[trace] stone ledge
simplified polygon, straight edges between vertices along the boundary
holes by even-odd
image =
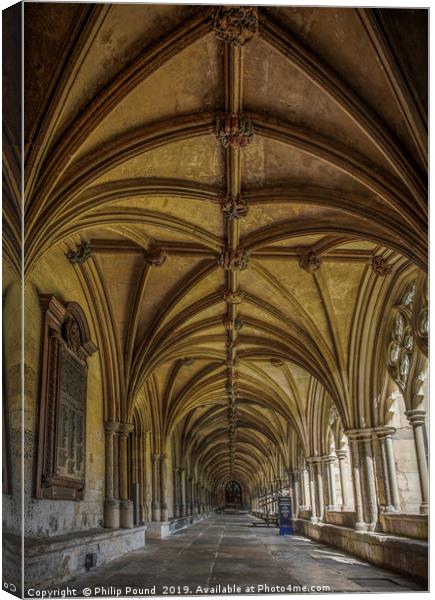
[[[355,511],[335,511],[325,510],[326,521],[328,524],[342,526],[350,528],[354,527],[355,521]]]
[[[428,540],[428,515],[413,514],[405,513],[380,513],[380,521],[383,533],[391,534],[424,540]]]
[[[295,518],[296,531],[310,538],[338,548],[374,564],[382,566],[425,582],[428,580],[428,546],[427,542],[406,537],[384,533],[372,532],[358,532],[353,529],[342,526],[323,523],[312,523],[303,519]]]
[[[29,587],[40,588],[50,585],[67,581],[78,574],[85,571],[85,556],[89,553],[96,553],[96,566],[101,566],[131,551],[144,547],[146,526],[142,526],[131,529],[122,529],[116,530],[100,529],[54,537],[40,539],[34,538],[25,538],[24,542],[25,546],[24,556],[25,566],[25,584],[27,590]],[[5,565],[7,571],[12,569],[21,552],[21,537],[5,533],[4,542],[8,547],[8,561],[9,565]]]
[[[151,539],[162,539],[171,535],[177,531],[184,529],[198,522],[210,517],[214,513],[204,513],[202,514],[192,515],[173,519],[169,521],[152,521],[147,523],[147,529],[146,538]]]

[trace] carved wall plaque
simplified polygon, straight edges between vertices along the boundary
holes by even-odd
[[[82,500],[85,483],[85,454],[87,387],[87,359],[97,349],[90,340],[88,327],[82,310],[78,304],[71,302],[65,305],[51,295],[40,295],[40,301],[43,317],[41,352],[41,381],[35,479],[35,497],[41,498]]]

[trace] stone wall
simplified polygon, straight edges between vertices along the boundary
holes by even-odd
[[[86,434],[86,483],[83,501],[39,500],[33,498],[33,476],[38,412],[41,328],[41,312],[39,304],[39,293],[52,293],[62,301],[77,301],[83,309],[90,327],[92,341],[97,342],[86,299],[73,268],[64,257],[63,249],[59,248],[38,264],[25,286],[24,297],[25,337],[24,360],[24,525],[25,535],[31,538],[50,537],[102,527],[104,483],[104,446],[102,381],[99,354],[95,353],[88,361],[88,392]],[[19,471],[20,435],[19,364],[19,338],[18,334],[20,306],[19,288],[11,286],[6,288],[4,322],[8,361],[7,368],[7,383],[10,391],[9,404],[9,417],[11,429],[11,447],[14,458],[14,483],[16,489],[21,478]],[[19,507],[17,501],[19,490],[14,490],[13,497],[5,497],[3,518],[5,532],[18,534],[21,528]]]
[[[428,580],[428,545],[426,541],[415,540],[395,535],[380,533],[357,532],[350,528],[324,523],[314,523],[301,519],[295,519],[295,527],[297,532],[312,539],[331,545],[370,562],[399,572],[424,581]]]

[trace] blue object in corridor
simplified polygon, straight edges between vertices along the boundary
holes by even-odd
[[[279,530],[279,535],[293,535],[294,533],[293,525],[292,520],[292,508],[291,501],[290,497],[286,496],[279,496],[278,499]]]

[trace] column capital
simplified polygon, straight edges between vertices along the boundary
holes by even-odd
[[[160,461],[161,459],[161,454],[157,453],[152,453],[151,456],[152,461],[155,463]]]
[[[320,463],[322,460],[322,458],[318,456],[314,456],[310,457],[306,457],[306,459],[305,459],[308,464],[313,464]]]
[[[344,460],[348,458],[348,451],[345,449],[339,449],[337,450],[336,451],[336,455],[339,461],[342,460]]]
[[[334,464],[336,461],[336,456],[334,455],[327,455],[322,457],[322,460],[324,464]]]
[[[414,409],[404,412],[407,417],[410,423],[413,427],[421,426],[425,423],[426,419],[426,411],[419,409]]]
[[[126,436],[134,430],[134,425],[130,423],[119,423],[118,426],[118,428],[120,435],[125,436]]]
[[[383,427],[375,428],[374,432],[379,439],[384,439],[388,437],[391,437],[396,432],[396,428],[385,426],[387,427]]]
[[[373,437],[375,429],[371,427],[369,428],[364,428],[348,430],[344,431],[345,434],[351,442],[370,441]]]
[[[105,429],[105,432],[108,434],[113,433],[117,433],[119,430],[119,423],[111,421],[106,421],[104,425]]]

